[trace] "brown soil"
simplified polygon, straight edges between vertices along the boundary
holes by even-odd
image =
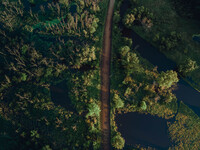
[[[111,38],[112,32],[112,19],[114,7],[115,0],[110,0],[109,5],[104,31],[103,44],[103,50],[101,60],[101,124],[102,136],[102,140],[101,149],[105,150],[109,150],[111,149],[111,145],[110,126],[110,69],[111,51],[111,42],[112,36]]]

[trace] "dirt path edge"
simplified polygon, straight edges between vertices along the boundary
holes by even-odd
[[[104,31],[103,42],[103,49],[101,59],[101,92],[100,96],[101,100],[101,130],[102,134],[101,139],[101,149],[104,150],[110,150],[111,148],[111,138],[110,119],[110,67],[112,40],[112,19],[113,15],[114,7],[115,0],[110,0],[109,3],[108,9]]]

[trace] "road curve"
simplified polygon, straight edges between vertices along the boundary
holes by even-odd
[[[103,150],[110,150],[111,148],[111,144],[110,118],[110,68],[111,52],[111,48],[112,30],[112,19],[113,15],[114,7],[115,0],[110,0],[109,4],[108,9],[105,27],[104,29],[103,44],[103,49],[101,59],[101,133],[102,131],[101,148]]]

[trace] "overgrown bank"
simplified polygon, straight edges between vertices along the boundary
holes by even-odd
[[[195,88],[199,91],[200,87],[200,71],[199,64],[200,66],[199,57],[199,52],[200,50],[198,42],[194,40],[196,36],[200,33],[199,24],[200,26],[199,17],[199,8],[200,4],[198,0],[194,0],[190,1],[186,0],[181,1],[169,0],[163,0],[159,1],[147,0],[148,1],[142,0],[141,1],[135,0],[126,1],[131,3],[129,10],[128,9],[124,18],[124,22],[127,27],[132,29],[136,32],[142,37],[153,45],[166,55],[167,57],[176,62],[179,72],[185,79],[189,83]]]
[[[175,96],[172,93],[173,88],[177,81],[178,83],[177,74],[175,71],[168,71],[159,73],[149,62],[144,59],[140,57],[139,53],[132,46],[132,42],[135,42],[129,37],[124,37],[120,31],[122,21],[126,26],[126,23],[130,24],[134,22],[134,29],[136,25],[147,28],[153,26],[152,22],[148,19],[143,23],[139,20],[149,15],[151,16],[147,9],[140,8],[136,9],[131,9],[127,10],[135,14],[136,14],[142,18],[134,18],[134,15],[126,15],[127,18],[120,16],[120,6],[122,1],[118,1],[114,14],[113,33],[113,44],[112,67],[111,80],[112,94],[113,118],[113,122],[114,130],[117,131],[117,126],[114,120],[114,114],[118,113],[135,112],[146,113],[164,118],[168,120],[175,117],[177,121],[173,122],[169,121],[169,134],[172,142],[172,146],[168,149],[178,148],[182,149],[190,147],[192,149],[198,147],[198,143],[200,132],[196,130],[197,132],[195,136],[192,135],[194,129],[197,124],[199,124],[199,121],[195,121],[195,117],[199,118],[193,111],[181,103],[179,107]],[[188,128],[184,128],[190,136],[188,137],[181,138],[175,135],[183,133],[176,125],[182,121],[177,117],[183,112],[179,110],[184,110],[185,114],[191,122],[187,121],[183,123],[183,126],[192,123],[192,125]],[[124,140],[120,133],[118,133],[118,142],[121,144],[118,144],[119,148],[123,148],[119,146],[124,144]],[[132,1],[134,5],[136,1]],[[194,146],[190,144],[194,142]],[[127,1],[124,1],[125,4]]]

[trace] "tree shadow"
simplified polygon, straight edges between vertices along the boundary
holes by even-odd
[[[67,109],[68,110],[73,111],[74,109],[72,105],[71,101],[69,97],[69,91],[67,86],[67,82],[65,80],[55,85],[51,85],[50,88],[50,93],[52,102],[56,105],[54,106],[61,106]]]

